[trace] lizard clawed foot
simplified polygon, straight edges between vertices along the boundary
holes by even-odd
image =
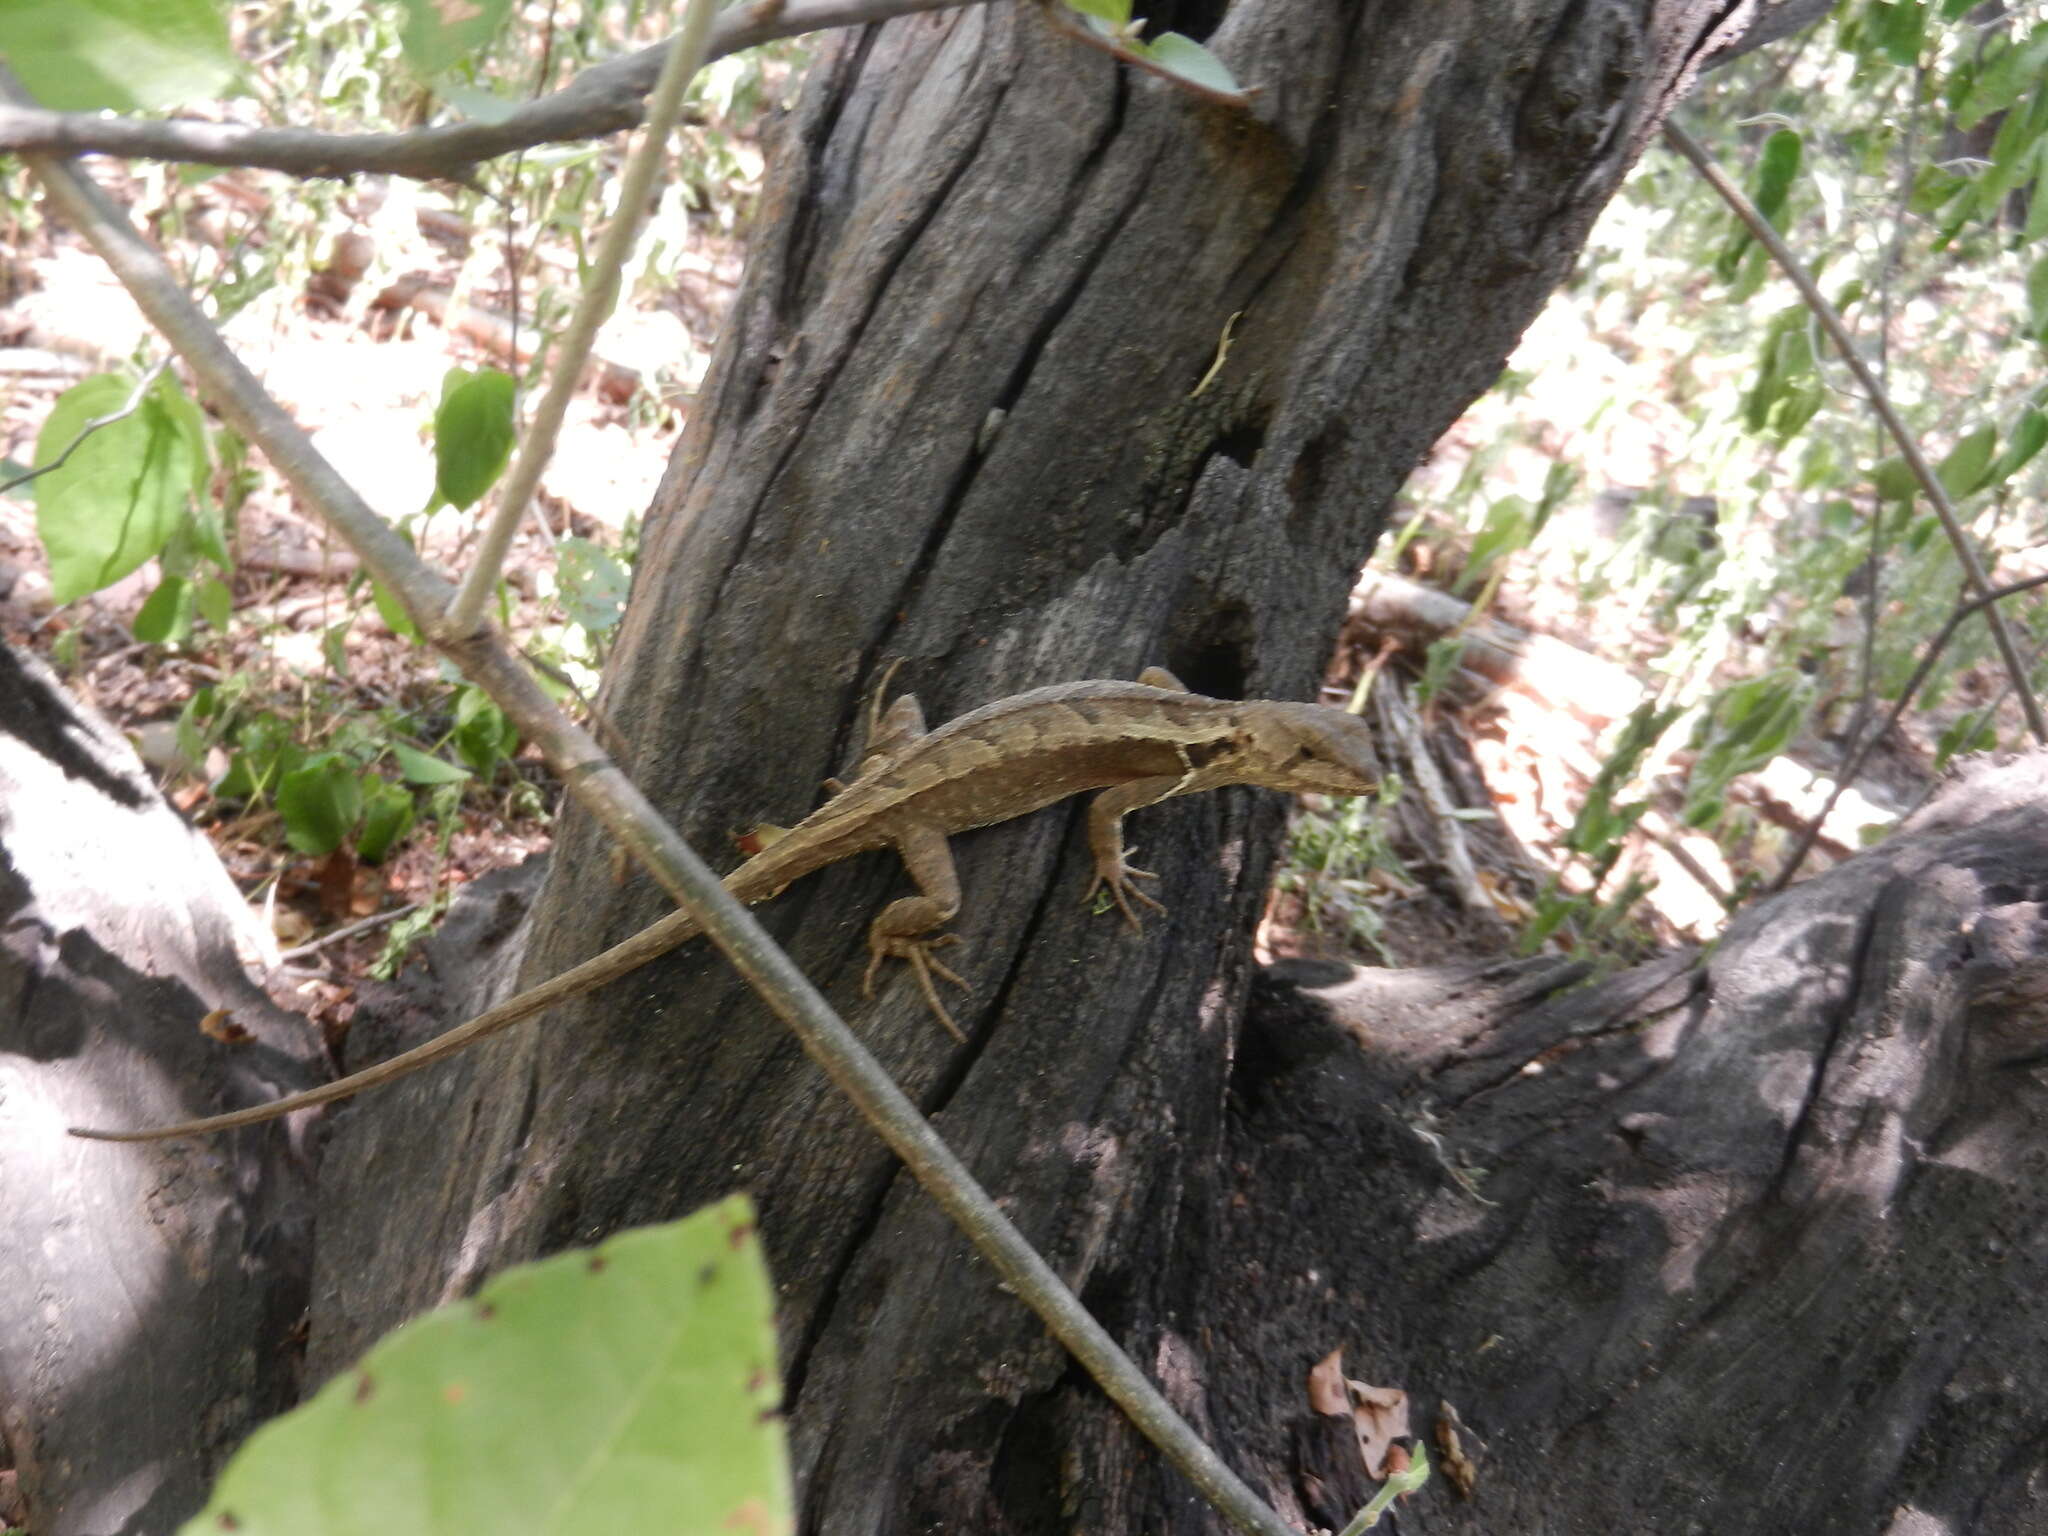
[[[911,966],[928,1006],[941,1025],[958,1041],[965,1044],[966,1038],[940,1000],[932,977],[936,975],[966,991],[971,991],[970,983],[934,957],[932,950],[959,942],[957,935],[947,934],[932,938],[882,937],[871,942],[871,958],[863,979],[863,997],[872,998],[875,994],[875,978],[885,958],[903,959]]]
[[[1157,879],[1156,873],[1135,868],[1120,860],[1114,869],[1106,871],[1098,867],[1082,898],[1084,904],[1092,900],[1098,889],[1105,888],[1133,931],[1142,932],[1142,923],[1130,904],[1131,900],[1162,914],[1168,909],[1130,882],[1139,879]]]

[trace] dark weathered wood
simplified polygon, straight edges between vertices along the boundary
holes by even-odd
[[[123,739],[65,695],[41,665],[0,647],[0,1428],[36,1536],[167,1532],[199,1505],[214,1470],[249,1429],[293,1400],[299,1387],[293,1332],[303,1321],[311,1243],[306,1167],[279,1126],[209,1146],[107,1147],[66,1138],[70,1123],[137,1123],[261,1100],[311,1081],[319,1042],[309,1024],[272,1006],[236,963],[253,917],[207,845],[160,797]],[[201,1016],[226,1007],[251,1039],[231,1046],[201,1034]]]
[[[2039,1431],[2048,1410],[2048,1137],[2048,880],[2048,755],[1977,770],[1885,846],[1743,914],[1708,962],[1687,970],[1665,960],[1472,1033],[1359,1003],[1355,982],[1315,1009],[1284,993],[1255,1000],[1232,1093],[1230,1195],[1195,1314],[1216,1341],[1209,1382],[1228,1386],[1232,1438],[1255,1465],[1286,1467],[1285,1425],[1306,1410],[1277,1361],[1308,1362],[1340,1344],[1352,1375],[1407,1388],[1426,1412],[1446,1398],[1490,1445],[1474,1503],[1433,1495],[1423,1519],[1431,1532],[2014,1533],[2048,1530],[2048,1472]],[[1447,1172],[1469,1169],[1483,1204]]]
[[[1150,13],[1202,33],[1260,94],[1253,115],[1207,106],[1058,36],[1028,4],[914,18],[847,39],[816,66],[778,156],[728,335],[651,516],[604,708],[634,746],[634,776],[710,852],[755,821],[793,822],[846,760],[862,698],[892,657],[934,722],[1027,686],[1167,665],[1202,693],[1303,697],[1313,689],[1353,580],[1409,467],[1501,366],[1524,326],[1570,266],[1590,222],[1706,53],[1732,35],[1723,4],[1408,5],[1249,0]],[[318,1290],[351,1297],[346,1315],[315,1314],[315,1364],[331,1370],[387,1325],[492,1266],[685,1210],[739,1185],[759,1199],[778,1281],[807,1530],[1201,1529],[1185,1493],[1095,1398],[735,981],[699,947],[666,960],[434,1081],[407,1083],[336,1117]],[[1140,938],[1078,905],[1087,863],[1075,806],[961,838],[965,1049],[937,1030],[900,976],[870,1005],[858,996],[866,923],[899,882],[887,857],[848,861],[787,892],[766,918],[1089,1302],[1235,1459],[1264,1444],[1232,1405],[1265,1401],[1308,1362],[1263,1359],[1258,1380],[1220,1380],[1203,1263],[1228,1227],[1237,1031],[1281,805],[1237,790],[1141,813],[1129,829],[1173,910]],[[558,970],[645,924],[662,906],[643,877],[617,883],[601,840],[570,816],[535,920],[528,978]],[[402,1257],[357,1174],[428,1114],[448,1129],[443,1156],[410,1167]]]

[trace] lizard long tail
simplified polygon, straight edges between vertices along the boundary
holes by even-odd
[[[72,1127],[69,1134],[79,1138],[115,1142],[141,1142],[208,1134],[267,1121],[303,1109],[341,1099],[408,1074],[563,1001],[614,980],[696,936],[699,926],[685,913],[673,913],[617,945],[406,1052],[331,1083],[250,1108],[163,1127],[118,1131]]]

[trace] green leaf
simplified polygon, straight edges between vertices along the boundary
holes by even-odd
[[[588,539],[571,537],[559,540],[556,547],[558,591],[564,612],[574,624],[599,635],[610,631],[621,619],[630,583],[630,571],[613,553]]]
[[[515,382],[511,375],[491,368],[472,372],[459,368],[451,370],[444,380],[442,398],[434,419],[434,442],[437,470],[436,492],[441,499],[460,509],[478,502],[507,466],[516,434],[513,417]]]
[[[1783,228],[1782,216],[1791,186],[1796,178],[1802,161],[1803,143],[1799,134],[1786,128],[1772,133],[1765,142],[1759,162],[1753,199],[1758,209],[1773,226]]]
[[[50,562],[55,599],[61,603],[113,584],[159,553],[183,520],[196,468],[190,440],[173,401],[183,396],[164,378],[128,414],[79,437],[89,422],[121,411],[135,390],[133,377],[108,373],[85,380],[60,396],[38,436],[37,464],[52,463],[75,442],[77,446],[63,465],[35,481],[38,529]]]
[[[1204,46],[1179,33],[1167,31],[1147,44],[1134,43],[1157,65],[1184,79],[1213,91],[1234,95],[1241,94],[1241,88],[1230,70]]]
[[[509,757],[519,744],[517,730],[499,706],[481,689],[465,686],[458,697],[456,727],[452,737],[458,753],[479,775],[489,778],[500,760]]]
[[[233,607],[233,593],[226,583],[216,578],[206,578],[194,584],[194,589],[198,613],[216,633],[225,635],[231,623]]]
[[[221,7],[210,0],[7,0],[0,4],[0,52],[41,106],[71,111],[151,111],[220,96],[237,71]]]
[[[224,520],[219,507],[202,490],[198,494],[188,520],[188,530],[194,550],[221,570],[230,572],[234,565],[233,556],[227,544]]]
[[[373,773],[363,776],[364,802],[361,828],[356,837],[355,850],[359,858],[370,864],[380,863],[390,849],[411,827],[414,817],[414,800],[410,793]]]
[[[1530,506],[1521,496],[1509,495],[1494,502],[1478,535],[1457,588],[1462,591],[1488,572],[1496,561],[1527,547],[1531,537],[1533,520]]]
[[[403,606],[382,582],[372,580],[372,601],[379,615],[394,634],[404,639],[417,640],[419,636],[418,629]]]
[[[1896,3],[1881,3],[1875,6],[1876,42],[1890,60],[1901,67],[1909,67],[1918,62],[1926,20],[1925,0],[1896,0]]]
[[[2014,424],[2005,448],[1985,476],[1983,487],[1988,488],[2002,483],[2030,462],[2048,443],[2048,420],[2039,409],[2030,405],[2022,409]]]
[[[424,785],[434,785],[466,780],[472,777],[469,770],[448,763],[441,759],[398,742],[392,742],[390,749],[398,763],[403,778],[409,783]]]
[[[1132,13],[1131,0],[1066,0],[1069,8],[1080,14],[1098,19],[1107,23],[1114,29],[1121,29],[1129,23]]]
[[[215,787],[216,796],[228,799],[249,799],[267,791],[282,773],[290,771],[303,761],[305,754],[292,738],[288,724],[274,715],[261,715],[242,724],[234,734],[236,750],[229,767]]]
[[[1960,753],[1992,750],[1998,743],[1996,731],[1980,712],[1972,711],[1952,722],[1941,734],[1938,740],[1934,768],[1938,773],[1954,757]]]
[[[137,639],[150,644],[181,642],[190,636],[195,612],[195,592],[192,584],[178,577],[166,576],[146,600],[134,619],[132,628]]]
[[[274,802],[286,826],[287,841],[298,851],[309,856],[325,855],[340,846],[358,821],[362,806],[361,788],[356,771],[343,754],[328,752],[314,755],[279,780]]]
[[[2048,255],[2043,255],[2030,269],[2026,284],[2030,328],[2037,338],[2048,343]]]
[[[510,9],[509,0],[404,0],[405,21],[400,42],[408,64],[422,76],[433,76],[475,57],[496,37]]]
[[[1881,500],[1889,502],[1908,502],[1920,491],[1919,482],[1902,457],[1892,456],[1879,463],[1872,474],[1873,485]]]
[[[728,1532],[784,1536],[795,1527],[775,1354],[774,1301],[748,1200],[736,1195],[676,1223],[624,1232],[599,1246],[512,1269],[488,1282],[477,1295],[404,1324],[299,1408],[257,1431],[225,1468],[206,1508],[182,1528],[183,1536],[424,1536],[516,1530],[538,1536],[625,1532],[654,1536]]]
[[[1990,467],[1997,438],[1996,426],[1984,423],[1961,438],[1937,468],[1937,477],[1952,500],[1961,500],[1982,485]]]

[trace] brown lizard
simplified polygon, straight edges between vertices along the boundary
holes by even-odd
[[[872,729],[855,777],[801,823],[780,833],[724,880],[727,890],[746,903],[768,899],[798,878],[859,852],[894,847],[920,894],[891,901],[871,923],[863,995],[872,996],[876,972],[885,957],[908,961],[931,1008],[954,1037],[963,1038],[937,997],[933,976],[968,985],[930,954],[952,938],[933,934],[957,913],[961,897],[948,837],[1025,814],[1076,793],[1100,789],[1088,812],[1094,875],[1084,899],[1103,887],[1134,929],[1140,924],[1132,903],[1165,910],[1131,882],[1152,876],[1127,864],[1120,823],[1127,813],[1170,797],[1235,784],[1342,795],[1364,793],[1376,783],[1368,726],[1338,708],[1289,702],[1220,700],[1193,694],[1163,669],[1151,668],[1135,683],[1097,679],[1044,687],[995,701],[928,733],[915,697],[902,695]],[[411,1072],[561,1002],[616,979],[697,935],[698,924],[677,911],[610,949],[409,1051],[331,1083],[247,1109],[149,1130],[103,1131],[74,1128],[71,1134],[99,1140],[137,1141],[203,1134],[243,1126],[348,1096]]]

